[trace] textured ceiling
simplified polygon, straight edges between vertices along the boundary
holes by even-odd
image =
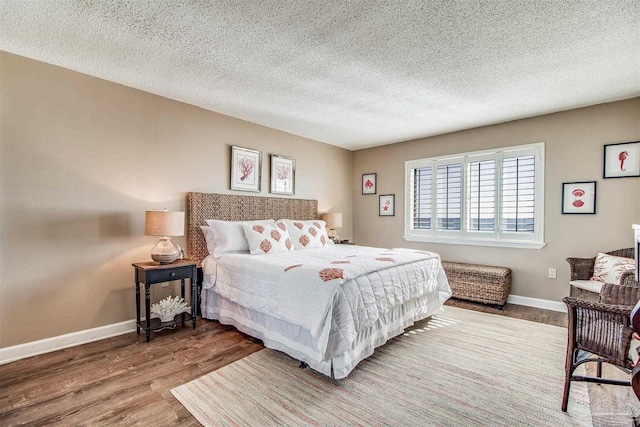
[[[353,150],[460,130],[640,95],[640,0],[573,0],[349,1],[335,0],[177,1],[173,0],[101,1],[0,0],[0,49],[50,63],[259,124]]]

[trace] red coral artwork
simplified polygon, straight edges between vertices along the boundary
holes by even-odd
[[[280,241],[281,235],[277,230],[272,230],[270,234],[273,239],[278,242]]]
[[[252,157],[243,156],[240,160],[238,164],[240,171],[240,180],[243,181],[247,179],[251,174],[255,167],[255,161]]]
[[[289,251],[291,250],[292,246],[292,242],[290,238],[287,238],[285,242],[285,245]]]
[[[392,258],[388,257],[380,257],[375,259],[379,261],[391,262],[395,262],[396,261]]]
[[[287,231],[287,228],[285,223],[278,223],[277,225],[281,230],[286,231]]]
[[[264,239],[260,244],[260,248],[264,253],[268,253],[271,250],[272,246],[268,239]]]
[[[294,222],[294,226],[295,226],[301,230],[303,229],[304,225],[303,223],[298,222]]]
[[[265,229],[264,226],[258,225],[254,225],[252,228],[252,229],[260,234],[262,234],[262,233],[264,230]]]
[[[310,240],[309,240],[308,236],[304,235],[303,235],[299,238],[299,242],[303,245],[301,246],[306,247],[308,245]]]
[[[373,183],[370,179],[367,179],[367,180],[364,185],[367,190],[368,190],[372,189],[374,184]]]
[[[317,234],[317,232],[315,228],[311,227],[310,226],[309,232],[311,235],[315,237]]]
[[[319,272],[319,277],[325,282],[336,279],[340,279],[343,278],[343,270],[338,268],[325,268]]]
[[[321,235],[320,240],[323,246],[326,246],[327,242],[325,236],[323,235]]]
[[[302,266],[302,264],[295,264],[297,265],[292,265],[285,268],[284,271],[285,272],[286,272],[294,268],[296,268]]]

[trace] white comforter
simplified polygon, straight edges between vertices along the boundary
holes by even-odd
[[[332,323],[340,329],[346,345],[360,331],[374,324],[379,317],[391,308],[430,293],[439,292],[441,303],[452,295],[438,255],[430,252],[404,249],[385,249],[345,245],[333,245],[327,248],[296,251],[266,255],[228,254],[217,260],[217,265],[205,265],[205,274],[215,273],[215,283],[213,290],[218,294],[240,305],[305,328],[318,340],[318,353],[326,355],[326,346]]]

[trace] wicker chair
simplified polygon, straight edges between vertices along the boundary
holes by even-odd
[[[631,385],[630,381],[602,378],[602,363],[608,363],[617,367],[630,374],[633,367],[628,355],[633,331],[630,315],[631,311],[640,299],[640,284],[636,281],[634,286],[627,286],[612,284],[605,284],[602,289],[600,302],[587,301],[569,297],[563,299],[568,308],[568,339],[565,368],[565,384],[561,410],[566,411],[570,389],[571,381],[582,381],[625,386]],[[598,362],[596,377],[574,375],[575,368],[587,362]],[[640,381],[634,377],[634,381],[640,385]]]
[[[594,270],[594,266],[596,257],[591,258],[567,258],[566,260],[570,266],[570,280],[588,280],[593,276]],[[575,298],[595,302],[597,302],[601,299],[599,293],[590,291],[573,286],[570,286],[570,296]],[[634,258],[634,248],[627,248],[608,252],[607,254],[620,257]],[[634,277],[634,269],[624,273],[619,284],[624,285],[632,286],[637,283]]]

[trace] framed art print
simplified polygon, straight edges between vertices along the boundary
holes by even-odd
[[[261,160],[262,154],[260,151],[234,146],[232,146],[231,161],[231,190],[261,192]]]
[[[271,155],[271,185],[270,192],[274,194],[293,195],[295,190],[295,159],[290,158],[278,155]]]
[[[589,181],[587,182],[577,182],[563,183],[562,198],[562,214],[596,214],[596,181]]]
[[[377,190],[377,173],[367,173],[362,175],[362,194],[365,195],[372,194],[376,194]]]
[[[614,144],[609,144],[604,146],[604,165],[603,178],[613,178],[636,177],[640,177],[640,141],[632,142]]]
[[[379,195],[379,216],[395,216],[395,194],[389,194],[387,195]]]

